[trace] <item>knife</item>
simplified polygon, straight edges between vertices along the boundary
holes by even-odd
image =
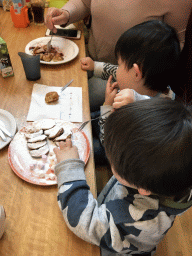
[[[6,138],[2,131],[0,129],[0,136],[4,142],[5,140],[6,142]]]
[[[0,123],[0,130],[5,134],[11,138],[13,137],[9,131],[2,125]]]

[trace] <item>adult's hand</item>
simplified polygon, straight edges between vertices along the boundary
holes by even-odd
[[[48,28],[54,33],[58,32],[55,26],[55,25],[59,25],[66,24],[69,20],[69,15],[68,11],[60,9],[54,7],[50,7],[52,8],[49,8],[47,14],[45,18],[45,23]]]

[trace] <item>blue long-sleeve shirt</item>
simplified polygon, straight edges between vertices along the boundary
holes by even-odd
[[[145,252],[150,252],[155,250],[156,246],[172,226],[176,215],[183,213],[192,205],[192,201],[181,203],[176,202],[153,195],[149,196],[143,196],[139,194],[137,190],[125,186],[119,183],[113,175],[99,196],[97,201],[93,196],[87,183],[84,172],[84,162],[77,159],[70,159],[57,164],[55,171],[58,182],[58,203],[62,212],[65,221],[69,228],[79,237],[86,241],[101,247],[103,249],[114,253],[118,253],[128,255],[132,255],[135,253],[141,254]]]

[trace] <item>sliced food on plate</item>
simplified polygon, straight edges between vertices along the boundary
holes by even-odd
[[[52,185],[57,184],[56,177],[54,173],[55,166],[57,163],[56,156],[52,149],[56,146],[58,146],[60,141],[64,141],[68,138],[72,138],[73,144],[77,146],[79,153],[80,159],[86,163],[89,157],[90,149],[89,143],[86,135],[82,132],[76,132],[78,129],[75,124],[61,120],[55,119],[42,119],[37,121],[32,122],[23,127],[15,136],[9,147],[9,162],[13,170],[18,176],[27,181],[39,185]]]

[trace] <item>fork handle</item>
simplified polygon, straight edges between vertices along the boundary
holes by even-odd
[[[112,111],[110,110],[108,110],[108,111],[102,114],[97,117],[90,120],[91,121],[98,119],[102,116],[103,116],[108,113]]]

